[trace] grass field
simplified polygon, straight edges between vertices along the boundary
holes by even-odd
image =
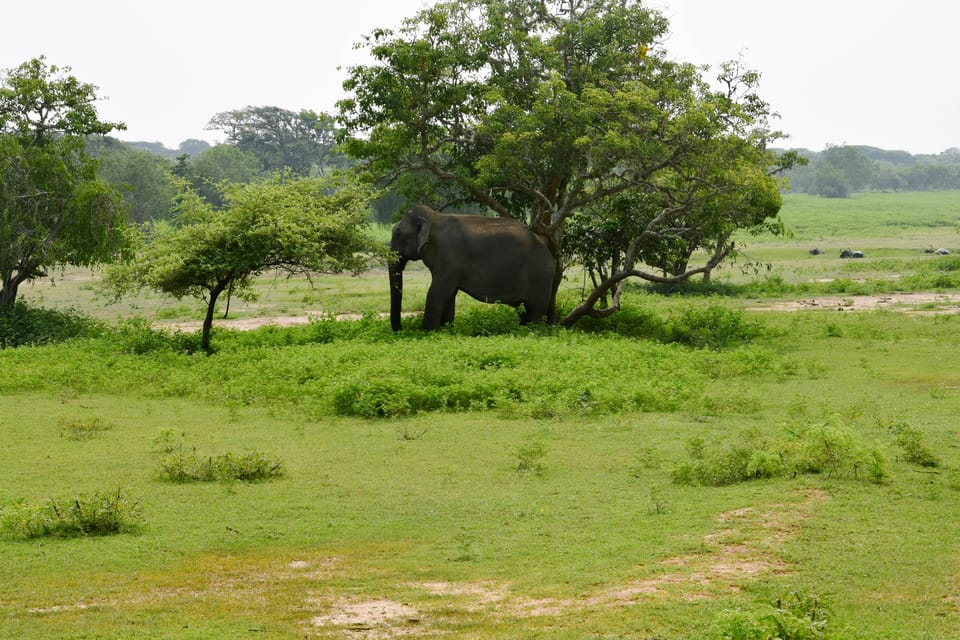
[[[791,312],[750,310],[792,298],[959,291],[954,258],[925,255],[924,247],[959,246],[960,194],[870,194],[840,202],[790,195],[782,214],[793,238],[748,238],[744,259],[771,265],[757,274],[726,267],[712,285],[664,295],[637,288],[626,297],[629,307],[610,323],[571,330],[515,330],[509,310],[461,301],[456,329],[425,336],[411,318],[400,336],[374,314],[387,311],[386,274],[317,278],[314,283],[263,278],[260,303],[233,307],[231,317],[316,316],[301,326],[215,332],[212,357],[190,352],[191,335],[154,331],[131,314],[155,323],[197,319],[199,304],[147,296],[114,304],[95,296],[96,275],[74,272],[23,291],[30,304],[82,310],[112,327],[61,344],[0,350],[0,469],[0,637],[7,638],[850,638],[955,639],[960,631],[960,368],[960,319],[941,301],[854,314],[848,305]],[[256,480],[174,481],[167,471],[211,466],[225,455],[234,469],[243,455],[269,461],[278,474]],[[57,535],[43,529],[92,503],[97,515],[129,515],[129,527],[113,535]],[[416,312],[428,279],[422,270],[410,274],[405,306]],[[839,249],[847,246],[865,251],[864,260],[839,260]],[[357,322],[336,322],[327,314],[368,314]],[[578,295],[573,277],[565,285],[565,300]]]

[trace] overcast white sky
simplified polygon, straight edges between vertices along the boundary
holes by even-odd
[[[158,141],[173,149],[190,137],[216,142],[219,134],[204,128],[214,114],[251,105],[332,111],[346,73],[336,68],[364,61],[352,45],[376,27],[391,27],[431,2],[427,0],[354,0],[331,2],[299,0],[174,0],[135,2],[115,0],[48,0],[42,3],[9,2],[0,9],[0,69],[9,69],[44,54],[49,64],[71,67],[78,79],[99,86],[101,118],[127,124],[120,139]],[[648,5],[662,10],[671,20],[671,35],[664,46],[674,59],[713,65],[741,56],[747,65],[762,72],[761,95],[782,115],[778,127],[792,136],[785,144],[821,151],[826,144],[863,144],[918,153],[937,153],[960,144],[960,4],[943,0],[792,0],[654,0]]]

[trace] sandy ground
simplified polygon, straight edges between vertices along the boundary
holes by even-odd
[[[932,315],[960,313],[960,294],[932,293],[893,293],[881,295],[861,296],[818,296],[797,300],[767,303],[760,301],[745,308],[751,311],[776,311],[793,312],[806,310],[855,311],[868,311],[882,309],[906,313]],[[216,327],[243,331],[271,325],[280,327],[302,325],[321,316],[315,314],[229,319],[218,318],[213,322]],[[185,331],[195,331],[201,328],[201,321],[183,322],[155,322],[154,327]],[[362,317],[357,314],[342,314],[335,317],[339,321],[358,320]],[[379,317],[387,317],[387,313]]]
[[[892,293],[890,294],[863,296],[818,296],[799,300],[769,303],[761,303],[748,307],[749,310],[766,311],[832,310],[839,311],[865,311],[885,309],[908,313],[926,314],[930,315],[960,313],[960,294],[928,293]]]

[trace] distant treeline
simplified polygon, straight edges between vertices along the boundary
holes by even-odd
[[[882,191],[923,191],[960,189],[960,148],[951,148],[937,155],[913,155],[905,151],[888,150],[867,146],[830,146],[820,152],[803,149],[791,149],[810,160],[806,166],[796,166],[785,174],[789,181],[790,190],[834,198],[848,197],[851,193],[869,190]]]
[[[264,106],[219,113],[210,120],[210,128],[225,133],[225,142],[213,145],[204,140],[190,139],[181,142],[176,150],[165,147],[161,142],[124,142],[111,137],[95,136],[88,138],[88,150],[99,162],[98,177],[119,187],[131,219],[141,225],[172,218],[178,181],[184,181],[215,207],[222,206],[222,193],[212,185],[222,183],[245,183],[255,181],[281,170],[304,176],[315,176],[351,165],[353,161],[338,152],[336,145],[337,130],[331,116],[306,110],[295,112],[271,106]],[[391,191],[374,203],[374,219],[387,222],[402,203]]]

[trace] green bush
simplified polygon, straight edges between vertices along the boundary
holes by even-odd
[[[771,443],[752,431],[744,432],[739,440],[708,451],[700,438],[687,443],[691,460],[678,464],[673,471],[673,481],[679,484],[706,486],[721,486],[757,479],[813,474],[824,474],[835,479],[864,479],[878,484],[886,478],[886,462],[878,449],[866,447],[858,441],[850,430],[827,423],[789,428],[783,439]]]
[[[52,344],[76,338],[101,336],[106,329],[101,323],[79,312],[70,310],[61,311],[30,307],[18,301],[12,308],[0,311],[0,348],[14,348],[22,346]]]
[[[118,351],[136,355],[143,355],[155,352],[164,351],[179,353],[193,353],[201,351],[199,334],[195,333],[173,332],[153,328],[147,319],[139,317],[121,320],[112,337]]]
[[[186,454],[178,452],[165,455],[158,463],[158,469],[161,479],[176,483],[223,481],[234,481],[257,482],[282,477],[284,473],[283,463],[258,452],[252,452],[241,455],[228,453],[217,456],[200,457],[195,454]]]
[[[897,423],[889,426],[889,430],[894,434],[896,444],[901,450],[905,461],[922,467],[933,468],[940,466],[940,459],[925,446],[923,433],[902,423]]]
[[[761,326],[754,320],[748,320],[743,311],[730,309],[717,305],[689,305],[677,316],[672,318],[666,329],[665,341],[678,343],[698,348],[720,349],[735,343],[746,342],[760,336]]]
[[[374,418],[408,416],[430,411],[449,410],[460,411],[478,408],[489,408],[496,404],[494,386],[479,382],[473,383],[439,379],[425,380],[418,383],[397,378],[392,378],[381,381],[351,381],[339,385],[333,393],[333,406],[335,415]]]
[[[97,492],[90,496],[81,495],[67,500],[52,499],[40,505],[29,504],[22,501],[0,510],[0,528],[11,538],[21,540],[45,537],[65,538],[83,536],[96,536],[135,532],[139,530],[143,520],[139,500],[132,499],[125,491],[119,490]]]
[[[740,609],[723,611],[716,620],[712,637],[722,640],[825,640],[829,638],[826,611],[816,596],[795,593],[770,605],[766,605],[750,611]]]

